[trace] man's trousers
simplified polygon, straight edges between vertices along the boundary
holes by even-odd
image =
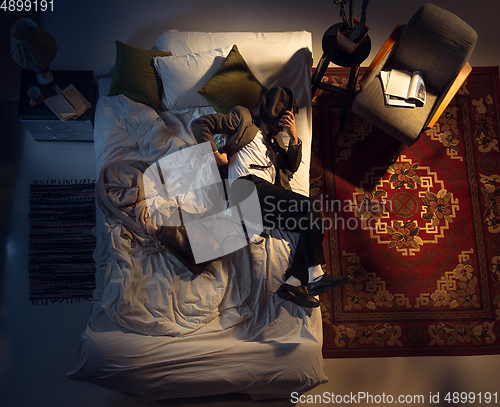
[[[250,175],[242,178],[252,181],[255,185],[260,205],[264,227],[298,233],[299,239],[295,254],[290,268],[285,273],[287,278],[293,276],[297,278],[305,285],[308,281],[308,268],[313,266],[326,264],[323,251],[324,221],[319,201],[286,189],[279,185],[272,184],[265,180],[253,175]]]

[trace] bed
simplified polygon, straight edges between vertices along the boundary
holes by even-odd
[[[93,295],[91,314],[78,346],[74,370],[67,374],[68,378],[156,400],[235,393],[249,394],[255,400],[267,398],[289,398],[292,392],[303,393],[327,381],[322,358],[322,322],[319,308],[307,309],[281,299],[274,294],[283,281],[297,242],[297,236],[273,230],[253,238],[249,245],[209,262],[201,273],[193,273],[174,255],[155,240],[154,232],[142,234],[98,205],[95,235],[96,288]],[[294,190],[305,195],[309,194],[309,170],[312,132],[310,79],[311,61],[311,34],[307,32],[260,33],[240,32],[211,33],[166,31],[149,51],[143,50],[140,57],[155,55],[155,67],[163,86],[157,97],[139,88],[147,84],[139,83],[125,95],[117,87],[116,76],[121,75],[124,88],[143,77],[136,71],[133,78],[127,70],[127,58],[138,59],[134,52],[140,51],[117,42],[117,60],[113,77],[100,78],[94,136],[97,173],[102,178],[107,169],[113,168],[121,190],[113,196],[128,197],[141,186],[141,179],[130,180],[122,168],[143,171],[136,163],[147,166],[195,144],[189,125],[198,116],[230,108],[235,100],[209,100],[208,94],[200,95],[198,89],[219,73],[231,54],[237,54],[237,65],[244,71],[244,77],[263,87],[286,86],[293,91],[300,110],[296,120],[298,133],[303,143],[302,164],[290,183]],[[145,231],[156,227],[140,213]],[[222,78],[222,94],[234,88]],[[96,189],[112,182],[99,180]],[[140,211],[137,195],[134,202],[136,212]],[[248,96],[240,89],[234,97]]]

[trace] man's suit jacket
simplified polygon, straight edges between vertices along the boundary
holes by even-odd
[[[214,114],[206,115],[194,120],[191,125],[194,136],[198,143],[207,142],[211,143],[213,151],[218,151],[227,153],[228,157],[236,153],[253,140],[259,129],[255,124],[250,111],[246,108],[238,105],[227,114],[218,113]],[[276,156],[276,165],[277,175],[275,184],[279,184],[285,188],[290,189],[289,181],[297,170],[300,164],[302,155],[302,145],[301,141],[297,146],[290,146],[287,150],[284,145],[274,137],[269,137],[270,144]],[[213,136],[216,134],[224,134],[226,137],[226,142],[224,146],[218,149]]]
[[[219,150],[222,153],[226,152],[229,157],[237,152],[247,144],[252,141],[259,129],[254,123],[254,120],[250,112],[247,108],[240,106],[236,106],[227,114],[219,113],[206,115],[194,120],[191,125],[194,136],[198,143],[206,142],[210,142],[214,152]],[[218,149],[213,136],[216,134],[222,134],[226,135],[226,141],[224,146]]]

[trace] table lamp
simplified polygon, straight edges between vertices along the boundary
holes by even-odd
[[[53,37],[31,19],[23,18],[14,22],[11,27],[11,53],[15,62],[23,68],[28,69],[33,69],[37,74],[37,80],[40,85],[47,85],[51,84],[54,78],[52,73],[49,70],[49,66],[55,57],[57,50],[56,42]]]

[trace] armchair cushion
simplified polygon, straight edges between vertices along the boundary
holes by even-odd
[[[426,84],[440,92],[450,84],[468,60],[477,40],[477,33],[466,23],[458,17],[450,12],[432,4],[427,3],[423,6],[413,15],[404,28],[393,52],[389,65],[398,69],[413,71],[419,70],[423,73]]]

